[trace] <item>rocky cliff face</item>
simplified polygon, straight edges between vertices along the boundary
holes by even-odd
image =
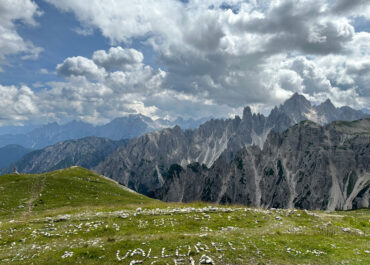
[[[212,120],[202,125],[197,129],[184,131],[177,126],[173,128],[147,134],[137,139],[132,140],[126,147],[120,149],[108,158],[96,168],[97,171],[116,180],[125,185],[137,191],[151,196],[153,191],[163,185],[163,175],[168,169],[170,165],[176,163],[184,166],[195,161],[210,167],[222,154],[230,160],[239,149],[247,145],[254,144],[262,145],[268,133],[272,129],[278,129],[281,127],[286,127],[285,123],[290,124],[288,119],[283,113],[278,117],[283,116],[276,125],[268,122],[271,121],[262,115],[252,115],[251,109],[245,108],[242,120],[238,116],[234,119],[222,120]]]
[[[118,181],[123,184],[137,191],[154,197],[154,191],[162,186],[164,182],[164,176],[172,164],[177,164],[183,167],[194,162],[211,167],[216,160],[222,155],[226,162],[231,161],[239,150],[250,145],[256,145],[262,147],[270,131],[281,132],[300,121],[309,119],[324,124],[338,118],[349,120],[362,118],[367,116],[362,112],[353,110],[347,111],[336,108],[328,101],[318,106],[312,106],[310,102],[301,95],[295,94],[281,106],[273,109],[268,117],[260,114],[252,114],[251,108],[245,107],[242,118],[238,117],[234,119],[222,120],[212,120],[205,123],[195,130],[188,130],[184,131],[177,127],[147,134],[131,141],[125,148],[121,148],[111,155],[105,161],[94,169],[99,172]]]
[[[165,175],[165,181],[162,187],[156,191],[155,196],[166,201],[179,201],[186,202],[199,200],[223,203],[237,203],[262,207],[291,208],[343,210],[365,207],[369,207],[370,199],[370,118],[353,122],[334,122],[324,127],[309,121],[302,122],[281,133],[270,132],[262,150],[256,146],[242,148],[230,163],[221,156],[210,169],[198,163],[189,164],[185,168],[174,163]]]
[[[20,173],[42,173],[72,166],[81,166],[87,168],[93,168],[105,159],[109,155],[113,153],[118,148],[126,145],[129,140],[114,141],[103,138],[95,137],[88,137],[78,140],[70,140],[58,143],[54,145],[27,154],[23,157],[11,167],[3,170],[3,173],[11,172],[14,165]]]

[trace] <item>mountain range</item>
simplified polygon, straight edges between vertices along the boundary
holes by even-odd
[[[177,125],[185,129],[192,129],[197,127],[209,118],[203,118],[198,120],[190,119],[186,120],[179,118],[174,121],[171,121],[163,119],[153,120],[146,116],[138,114],[133,114],[126,117],[117,118],[104,125],[98,126],[94,126],[91,124],[80,121],[73,121],[63,125],[60,125],[54,122],[27,131],[30,126],[24,129],[26,133],[14,134],[10,134],[9,131],[19,132],[23,129],[12,126],[3,128],[0,132],[7,132],[4,134],[0,135],[0,147],[1,147],[11,144],[17,144],[27,148],[40,149],[62,141],[73,139],[77,139],[90,136],[94,136],[106,138],[113,140],[129,139],[131,138],[138,137],[145,133],[150,132]]]
[[[270,132],[282,132],[297,123],[304,120],[310,120],[319,124],[324,124],[336,120],[345,120],[349,121],[369,117],[361,111],[357,111],[347,107],[337,108],[328,100],[314,107],[303,95],[295,94],[282,105],[273,109],[268,117],[261,114],[252,114],[251,108],[245,107],[242,118],[237,116],[233,119],[221,120],[211,120],[203,124],[199,128],[184,131],[178,127],[170,128],[155,132],[146,134],[141,137],[131,140],[126,147],[118,149],[95,169],[99,172],[141,193],[151,196],[155,196],[153,192],[164,185],[164,177],[172,164],[177,164],[183,167],[194,162],[211,167],[216,160],[222,155],[226,162],[230,162],[241,149],[250,145],[255,145],[262,149],[266,139]]]
[[[370,190],[370,118],[351,122],[334,122],[324,127],[309,121],[304,121],[281,133],[270,132],[262,150],[254,145],[241,149],[230,163],[221,156],[210,168],[198,163],[189,164],[185,167],[176,164],[171,166],[166,175],[164,184],[157,192],[156,197],[166,201],[206,201],[220,203],[246,204],[266,208],[300,208],[309,209],[346,210],[356,208],[369,207]]]
[[[2,169],[3,174],[12,172],[14,167],[16,168],[18,172],[37,173],[41,173],[74,166],[79,166],[87,168],[92,168],[96,166],[120,147],[125,146],[128,142],[128,140],[123,140],[115,141],[99,137],[92,136],[80,139],[63,141],[40,150],[33,151],[25,155],[16,163],[9,167]]]
[[[19,171],[38,173],[75,165],[79,165],[96,171],[142,194],[170,201],[183,201],[202,200],[225,203],[237,203],[265,207],[295,207],[311,209],[348,209],[366,206],[369,201],[369,167],[365,165],[370,160],[368,149],[370,144],[368,114],[346,107],[337,108],[328,100],[319,105],[312,105],[303,95],[295,94],[283,104],[274,108],[267,117],[261,114],[253,114],[249,106],[244,109],[242,119],[238,116],[232,119],[213,119],[192,130],[184,130],[177,126],[147,133],[126,143],[116,144],[106,152],[102,152],[112,143],[103,141],[86,148],[86,140],[68,141],[28,154],[15,164]],[[336,120],[350,121],[363,119],[361,122],[339,126]],[[91,157],[83,161],[71,158]],[[92,159],[95,155],[99,155],[99,159]],[[335,170],[341,172],[337,176]],[[342,159],[337,161],[339,154]],[[115,123],[110,123],[111,129]],[[300,123],[307,120],[312,122]],[[349,133],[348,128],[354,129]],[[94,145],[100,146],[94,149]]]

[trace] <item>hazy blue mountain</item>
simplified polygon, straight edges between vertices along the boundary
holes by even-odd
[[[88,136],[93,134],[95,128],[92,125],[82,122],[73,121],[64,125],[60,125],[56,123],[50,123],[42,126],[33,130],[26,134],[10,134],[0,135],[0,147],[9,144],[19,144],[28,148],[39,149],[44,147],[50,145],[57,143],[57,142],[69,139],[76,139]]]
[[[178,117],[176,120],[172,121],[165,119],[157,119],[156,122],[160,124],[164,128],[172,127],[177,125],[178,126],[184,130],[190,129],[194,129],[199,127],[199,126],[207,121],[212,119],[212,117],[206,117],[198,119],[188,118],[190,119],[185,119],[182,117]]]
[[[129,140],[123,140],[115,141],[103,138],[92,136],[80,139],[63,141],[40,150],[33,151],[25,155],[18,161],[8,168],[3,170],[3,174],[13,170],[14,165],[20,173],[41,173],[74,166],[81,166],[85,168],[93,168],[105,159],[109,155],[119,148],[125,146]]]
[[[199,127],[199,126],[207,121],[212,119],[211,117],[207,117],[196,120],[192,118],[186,120],[181,117],[179,117],[173,122],[172,123],[173,125],[177,125],[184,130],[187,129],[194,129]]]
[[[39,125],[25,125],[23,126],[0,126],[0,135],[9,134],[26,134],[35,129],[41,126]]]
[[[0,169],[8,166],[17,161],[26,154],[34,150],[18,145],[12,144],[13,145],[8,145],[1,148],[0,149]]]
[[[117,118],[105,125],[96,127],[96,131],[94,135],[101,137],[105,137],[114,140],[124,139],[122,138],[128,139],[141,136],[142,134],[164,128],[156,123],[150,118],[143,115],[137,114],[139,115],[130,115],[126,117]]]
[[[0,147],[10,144],[18,144],[29,148],[40,149],[58,142],[73,139],[77,139],[90,136],[95,136],[107,138],[113,140],[128,139],[141,136],[146,133],[160,130],[167,127],[171,127],[177,124],[184,129],[193,128],[202,123],[206,119],[196,120],[191,119],[187,120],[179,119],[173,122],[166,120],[158,120],[154,121],[150,118],[143,115],[138,114],[136,115],[130,115],[126,117],[117,118],[104,125],[98,126],[94,126],[88,123],[77,121],[73,121],[63,125],[60,125],[56,123],[50,123],[34,129],[24,134],[9,133],[0,135]],[[3,132],[9,132],[12,127],[7,127]],[[19,127],[13,131],[19,131]]]

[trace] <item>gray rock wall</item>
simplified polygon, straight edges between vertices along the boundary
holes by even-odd
[[[308,121],[302,122],[281,133],[271,133],[266,141],[262,150],[255,146],[251,146],[243,149],[229,162],[223,158],[218,159],[210,169],[195,163],[183,168],[178,166],[177,171],[168,172],[164,186],[156,191],[156,196],[166,201],[181,201],[185,202],[200,200],[222,203],[237,203],[261,207],[343,210],[365,207],[369,207],[370,169],[370,118],[350,123],[342,122],[335,122],[324,127]]]

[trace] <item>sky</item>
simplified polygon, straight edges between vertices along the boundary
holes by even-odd
[[[179,115],[184,118],[219,117],[228,117],[239,114],[247,104],[256,112],[268,113],[271,108],[280,104],[296,92],[304,95],[315,104],[322,102],[329,98],[337,107],[347,105],[357,109],[370,108],[370,1],[366,0],[212,0],[53,0],[0,0],[0,126],[35,124],[54,122],[64,123],[75,119],[95,124],[105,123],[115,118],[131,114],[140,113],[153,118],[176,119]]]

